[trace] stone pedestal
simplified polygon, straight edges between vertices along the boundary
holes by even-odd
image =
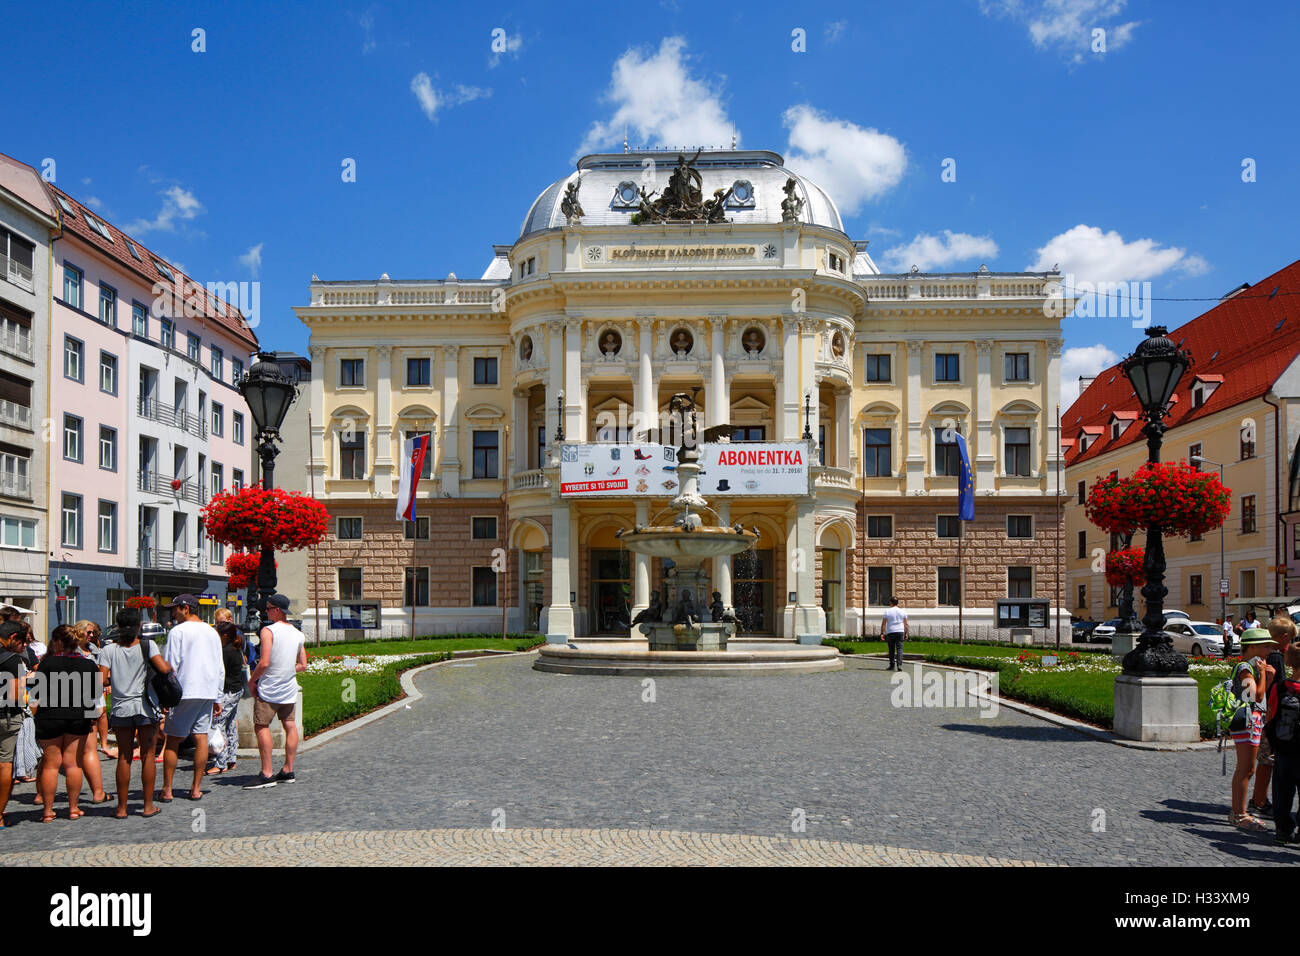
[[[242,750],[257,750],[257,743],[253,720],[254,699],[246,697],[239,701],[236,725],[238,736],[238,748]],[[274,719],[270,726],[273,747],[273,751],[283,752],[284,744],[284,731],[279,719]],[[300,689],[295,705],[295,720],[298,726],[300,737],[300,745],[304,732],[302,717],[303,697]]]
[[[1112,635],[1111,646],[1111,652],[1113,656],[1122,657],[1134,649],[1136,643],[1137,633],[1126,633],[1118,631]]]
[[[1032,645],[1033,641],[1033,633],[1032,629],[1026,628],[1012,628],[1010,634],[1012,643],[1016,645]]]
[[[726,651],[728,639],[734,634],[734,625],[730,623],[701,622],[692,626],[661,623],[641,626],[646,629],[649,651]]]
[[[1191,677],[1139,677],[1123,674],[1116,678],[1114,696],[1114,730],[1118,735],[1132,740],[1170,742],[1199,742],[1201,737],[1198,715],[1198,684]]]

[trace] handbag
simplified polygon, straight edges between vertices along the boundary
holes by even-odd
[[[173,670],[163,674],[155,668],[147,652],[147,642],[142,635],[139,639],[146,670],[146,679],[147,687],[142,690],[142,694],[147,693],[147,688],[152,687],[156,699],[161,708],[168,709],[176,707],[182,701],[182,688]]]

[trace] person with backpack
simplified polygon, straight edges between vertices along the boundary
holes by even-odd
[[[1237,828],[1254,832],[1264,832],[1269,828],[1246,809],[1251,777],[1254,772],[1263,731],[1264,712],[1270,669],[1263,657],[1276,646],[1269,632],[1259,628],[1250,628],[1241,634],[1243,660],[1236,665],[1232,678],[1232,693],[1238,703],[1227,728],[1236,749],[1236,765],[1232,781],[1230,823]]]
[[[171,670],[154,641],[141,638],[141,616],[139,610],[127,608],[117,612],[116,621],[119,632],[117,641],[102,649],[99,661],[101,673],[111,692],[112,700],[108,719],[118,742],[116,775],[117,795],[116,819],[125,819],[128,814],[128,794],[133,756],[137,742],[140,750],[142,793],[143,798],[142,817],[151,817],[162,811],[154,805],[154,787],[156,780],[157,766],[153,756],[161,715],[156,696],[149,686],[150,666],[164,674]]]
[[[1273,756],[1272,779],[1272,812],[1275,829],[1275,843],[1283,845],[1300,842],[1291,810],[1294,799],[1300,784],[1300,644],[1290,643],[1285,654],[1285,662],[1295,676],[1276,681],[1269,694],[1265,734],[1271,744]]]
[[[1255,777],[1254,790],[1250,805],[1250,812],[1271,817],[1273,806],[1268,799],[1274,762],[1274,755],[1269,737],[1266,733],[1261,740]],[[1296,625],[1288,615],[1277,615],[1268,623],[1268,630],[1278,647],[1266,656],[1266,662],[1278,681],[1286,675],[1285,654],[1297,633]],[[1275,679],[1271,675],[1270,684]]]
[[[0,828],[7,826],[3,814],[11,795],[14,779],[14,763],[25,711],[25,683],[26,669],[21,656],[23,644],[21,629],[15,621],[7,620],[0,624],[0,680],[4,681],[0,701]]]

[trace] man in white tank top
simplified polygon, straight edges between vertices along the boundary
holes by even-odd
[[[267,600],[266,615],[271,623],[260,630],[258,664],[250,677],[249,686],[254,698],[254,723],[261,763],[260,777],[243,789],[259,789],[296,781],[293,767],[299,740],[299,731],[295,717],[295,707],[299,690],[296,675],[307,667],[304,635],[286,621],[290,601],[284,594],[273,594]],[[282,770],[272,778],[272,740],[269,725],[278,716],[285,734],[285,760]]]
[[[881,629],[882,638],[887,642],[889,650],[889,669],[898,671],[902,671],[903,653],[903,643],[908,635],[909,629],[907,614],[899,606],[899,599],[895,596],[890,597],[890,607],[883,613]]]

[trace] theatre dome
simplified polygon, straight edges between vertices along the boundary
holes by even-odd
[[[578,170],[548,186],[533,203],[521,226],[520,239],[536,232],[565,226],[566,218],[561,207],[569,183],[579,182],[578,199],[583,211],[583,226],[630,225],[639,208],[641,186],[662,195],[680,154],[691,161],[695,150],[651,150],[587,155],[578,161]],[[725,208],[725,218],[736,224],[781,223],[785,183],[794,177],[796,196],[804,201],[798,221],[844,232],[842,221],[832,198],[816,184],[784,167],[783,157],[769,150],[702,150],[693,164],[700,174],[702,195],[709,199],[719,190],[733,189]]]

